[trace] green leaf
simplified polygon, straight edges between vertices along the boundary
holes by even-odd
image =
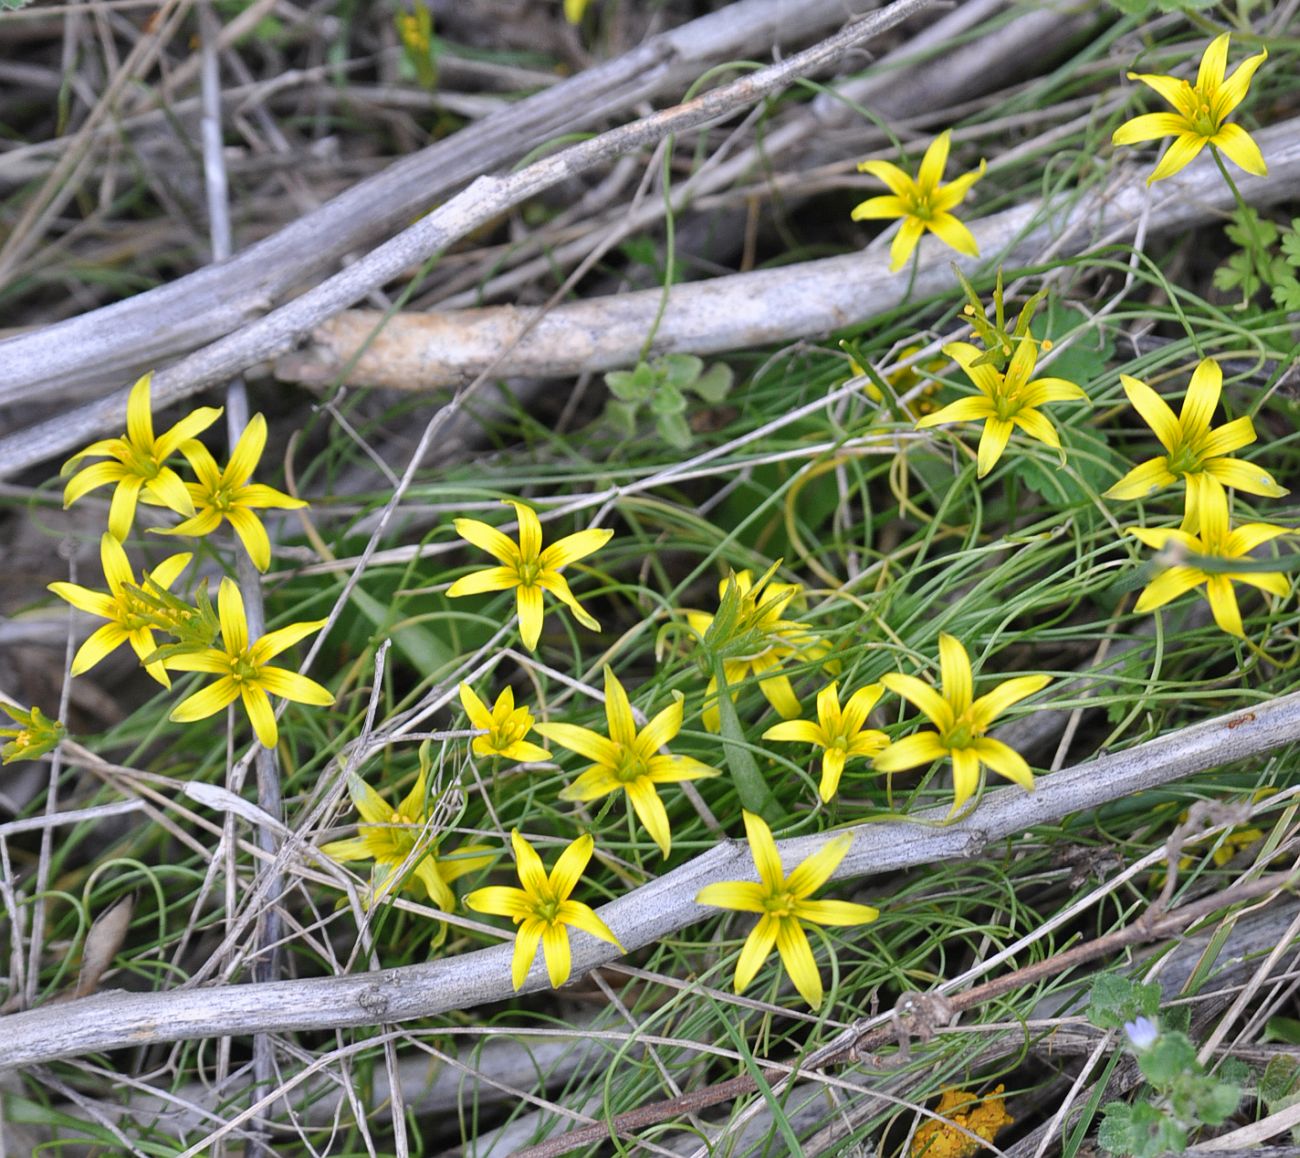
[[[1119,1028],[1127,1021],[1132,1021],[1141,1015],[1153,1019],[1159,1011],[1160,987],[1157,983],[1140,984],[1118,974],[1104,973],[1097,977],[1090,992],[1088,1018],[1092,1024],[1102,1029]]]
[[[637,419],[638,406],[634,403],[612,399],[607,402],[604,414],[605,419],[622,435],[629,438],[635,436],[638,428]]]
[[[685,389],[699,377],[704,367],[703,360],[695,355],[672,353],[663,356],[655,360],[654,367],[661,381],[665,384],[677,390]]]
[[[1241,250],[1250,251],[1269,248],[1278,240],[1278,228],[1272,221],[1260,218],[1258,212],[1252,208],[1237,209],[1233,214],[1231,222],[1225,226],[1225,233]]]
[[[605,382],[611,393],[620,401],[632,403],[643,403],[649,401],[658,382],[658,377],[647,362],[639,362],[634,371],[611,371],[605,374]]]
[[[1055,421],[1067,465],[1063,470],[1058,461],[1035,453],[1022,455],[1018,467],[1019,480],[1054,506],[1061,508],[1095,508],[1093,496],[1101,494],[1121,471],[1119,458],[1099,432],[1065,419]],[[1017,446],[1013,438],[1012,451]]]
[[[1271,1114],[1295,1103],[1300,1092],[1300,1059],[1280,1055],[1271,1059],[1261,1076],[1258,1087],[1260,1096]]]
[[[1260,288],[1261,284],[1255,265],[1250,254],[1238,252],[1230,255],[1224,264],[1216,269],[1213,276],[1213,283],[1216,288],[1227,291],[1240,288],[1246,300],[1254,296]]]
[[[1118,1102],[1112,1102],[1103,1107],[1103,1119],[1098,1128],[1098,1144],[1110,1153],[1132,1156],[1136,1158],[1154,1158],[1170,1152],[1179,1153],[1186,1149],[1186,1133],[1166,1115],[1147,1102],[1140,1102],[1132,1106]]]
[[[378,631],[390,631],[394,646],[418,672],[426,676],[444,669],[454,661],[455,655],[447,645],[423,625],[415,623],[393,625],[393,610],[360,587],[355,586],[349,598]]]
[[[714,658],[713,674],[717,682],[717,701],[724,758],[743,808],[762,817],[771,825],[780,823],[784,815],[749,749],[725,676],[725,664],[721,658]]]
[[[653,413],[661,415],[679,415],[686,409],[686,399],[677,387],[666,382],[662,382],[652,395],[650,408]]]
[[[678,449],[684,449],[690,446],[692,439],[692,433],[688,423],[681,413],[659,415],[656,420],[656,429],[666,443]]]
[[[1163,1032],[1151,1047],[1138,1056],[1139,1069],[1151,1084],[1162,1090],[1168,1089],[1187,1074],[1199,1072],[1200,1068],[1194,1047],[1186,1035],[1176,1032]]]
[[[1221,1125],[1235,1112],[1241,1099],[1241,1089],[1235,1084],[1211,1079],[1207,1081],[1205,1088],[1197,1099],[1198,1116],[1204,1125],[1214,1126]]]
[[[1281,232],[1281,248],[1284,259],[1291,267],[1300,268],[1300,217],[1291,221],[1290,227]]]
[[[717,404],[723,401],[732,388],[733,382],[733,374],[731,368],[723,363],[715,363],[689,386],[704,401],[711,404]]]
[[[1287,275],[1276,281],[1272,288],[1272,295],[1274,302],[1279,308],[1293,312],[1300,311],[1300,281],[1295,276]]]
[[[1300,1044],[1300,1021],[1293,1018],[1281,1016],[1275,1016],[1268,1019],[1263,1040],[1267,1042],[1280,1042],[1288,1044]]]

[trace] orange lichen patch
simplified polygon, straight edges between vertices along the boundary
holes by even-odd
[[[969,1158],[980,1149],[978,1143],[961,1129],[991,1143],[997,1133],[1015,1121],[1006,1111],[1002,1093],[1005,1087],[1000,1083],[987,1097],[980,1099],[975,1093],[955,1088],[944,1090],[935,1111],[943,1120],[929,1119],[917,1129],[910,1147],[909,1158]]]

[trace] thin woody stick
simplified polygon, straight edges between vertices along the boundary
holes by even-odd
[[[507,999],[512,995],[509,964],[514,946],[507,943],[453,958],[368,974],[143,994],[114,992],[9,1016],[0,1048],[0,1067],[20,1066],[100,1050],[193,1038],[287,1030],[319,1030],[400,1022]],[[1246,710],[1215,718],[1121,752],[1106,755],[1042,779],[1033,794],[1012,786],[989,793],[971,817],[944,827],[945,807],[924,811],[911,821],[854,825],[854,845],[833,876],[843,880],[949,859],[977,856],[991,842],[1134,793],[1288,745],[1300,731],[1300,692]],[[754,877],[747,847],[729,841],[598,910],[629,953],[709,917],[713,911],[695,904],[694,897],[706,883]],[[579,932],[571,939],[574,976],[617,959],[617,949]],[[783,862],[789,869],[822,845],[824,834],[778,842]],[[548,989],[544,966],[538,961],[520,991]]]

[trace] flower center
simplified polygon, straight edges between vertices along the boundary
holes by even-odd
[[[931,221],[933,214],[930,193],[917,193],[911,198],[910,215],[923,221],[927,222]]]
[[[124,465],[134,474],[148,480],[155,479],[162,469],[162,465],[150,450],[142,449],[127,441],[128,451]]]
[[[209,494],[208,501],[211,507],[222,512],[229,512],[235,505],[230,488],[222,486]]]
[[[1195,100],[1195,114],[1192,119],[1191,123],[1194,130],[1198,135],[1205,137],[1213,137],[1219,129],[1219,120],[1206,97],[1198,91],[1193,89]]]
[[[535,900],[535,916],[549,924],[555,924],[561,902],[553,898]]]
[[[788,891],[783,891],[764,897],[763,905],[766,912],[775,918],[785,918],[794,916],[794,909],[797,904],[797,899]]]
[[[981,729],[977,728],[964,714],[955,721],[953,726],[941,736],[941,740],[945,747],[951,750],[958,750],[970,748],[974,739],[983,734]]]
[[[614,776],[621,783],[628,784],[648,775],[647,765],[640,755],[633,749],[624,748],[620,754],[617,765],[614,769]]]
[[[516,570],[521,586],[528,587],[536,586],[542,569],[538,560],[521,559],[516,566]]]
[[[1176,477],[1197,472],[1201,466],[1201,457],[1197,450],[1186,442],[1180,442],[1174,451],[1167,458],[1168,471]]]
[[[237,684],[246,682],[251,683],[256,683],[260,675],[260,668],[248,658],[247,652],[235,657],[231,657],[230,678]]]

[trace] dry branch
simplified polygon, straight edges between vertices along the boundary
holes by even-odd
[[[437,209],[332,278],[279,309],[156,374],[152,386],[153,403],[160,407],[222,382],[253,364],[284,353],[316,325],[408,271],[506,210],[567,179],[673,134],[715,123],[788,86],[793,81],[835,63],[859,45],[927,7],[933,0],[897,0],[892,4],[791,58],[709,91],[692,100],[587,140],[506,177],[482,177]],[[127,388],[107,398],[0,440],[0,477],[80,446],[92,431],[119,430],[124,422]]]
[[[147,993],[110,992],[51,1008],[44,1007],[7,1017],[0,1051],[0,1067],[22,1066],[101,1050],[212,1036],[381,1025],[466,1009],[511,997],[509,943],[444,960],[352,976]],[[854,845],[835,873],[835,879],[848,879],[980,854],[990,843],[1143,790],[1283,747],[1300,738],[1300,692],[1243,711],[1220,717],[1043,778],[1033,794],[1013,787],[988,793],[973,816],[944,828],[944,808],[920,812],[912,822],[867,823],[853,827]],[[705,884],[754,877],[748,848],[731,840],[600,909],[600,914],[631,953],[714,914],[693,901]],[[612,947],[583,934],[573,935],[573,964],[575,976],[617,959]],[[783,863],[793,866],[821,845],[826,837],[814,835],[779,842]],[[546,990],[545,968],[537,963],[521,992]]]
[[[663,293],[655,289],[581,301],[554,308],[532,326],[534,310],[503,306],[438,313],[402,313],[388,318],[374,310],[346,310],[314,330],[311,347],[279,359],[275,371],[283,379],[317,384],[337,382],[347,366],[347,384],[421,391],[464,383],[495,362],[499,376],[565,377],[635,364],[659,311]],[[827,334],[897,308],[908,294],[908,275],[890,273],[881,254],[871,251],[674,286],[651,348],[652,353],[682,352],[703,355]],[[1132,239],[1145,215],[1148,234],[1180,233],[1230,210],[1232,194],[1208,158],[1201,164],[1149,190],[1144,180],[1148,166],[1126,169],[1121,183],[1088,191],[1073,204],[1028,203],[971,223],[984,259],[965,259],[932,243],[925,249],[912,294],[918,300],[951,287],[954,257],[968,272],[997,260],[1012,268],[1037,262],[1049,245],[1060,256]],[[1256,205],[1290,198],[1300,179],[1300,121],[1299,117],[1256,134],[1269,158],[1269,178],[1245,180],[1243,194]]]
[[[842,0],[742,0],[722,10],[653,37],[631,51],[513,105],[393,165],[226,262],[208,266],[171,283],[39,331],[0,343],[0,404],[41,398],[53,390],[116,386],[165,361],[248,325],[293,291],[333,266],[346,254],[374,243],[484,173],[499,169],[551,139],[594,126],[651,98],[676,95],[716,61],[764,53],[820,35],[852,18],[852,5]],[[224,372],[232,375],[251,363],[246,362]]]

